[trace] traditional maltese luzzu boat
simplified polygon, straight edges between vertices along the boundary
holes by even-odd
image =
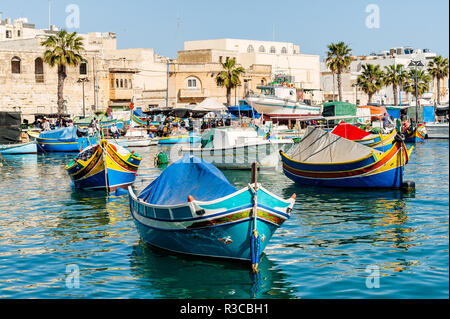
[[[305,136],[300,143],[286,154],[281,152],[284,174],[296,183],[316,186],[333,187],[368,188],[401,188],[403,184],[404,167],[408,163],[413,147],[408,151],[402,139],[398,136],[393,146],[384,153],[317,128],[308,127]]]
[[[260,256],[274,233],[290,216],[295,200],[295,195],[287,201],[269,192],[256,182],[239,191],[231,185],[219,169],[213,165],[193,156],[186,156],[172,164],[153,182],[137,196],[129,186],[129,193],[131,213],[141,237],[148,244],[173,252],[194,255],[251,261],[253,266],[257,266]]]
[[[130,185],[135,181],[140,163],[142,159],[140,156],[118,145],[110,143],[103,139],[99,144],[86,148],[74,159],[65,167],[73,181],[76,188],[87,189],[105,189],[112,192],[119,188],[125,188]]]

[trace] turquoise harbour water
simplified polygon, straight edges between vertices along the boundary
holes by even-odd
[[[260,182],[275,193],[286,198],[296,192],[297,201],[291,218],[276,233],[265,252],[260,265],[260,277],[254,278],[246,265],[229,262],[177,256],[147,247],[139,238],[129,212],[127,197],[108,197],[102,192],[74,192],[64,166],[74,155],[51,154],[13,157],[6,157],[7,164],[0,168],[0,298],[146,298],[190,299],[231,298],[235,299],[266,298],[449,298],[449,142],[430,140],[418,145],[406,170],[406,179],[416,181],[416,192],[412,194],[389,190],[379,191],[310,188],[294,185],[281,171],[263,172],[260,176]],[[153,158],[158,148],[134,149],[144,157],[135,186],[138,192],[160,174],[161,170],[153,167]],[[250,171],[223,171],[227,177],[238,188],[246,186],[250,179]],[[75,269],[79,270],[79,286],[71,279]],[[379,280],[367,276],[376,275],[378,270]]]

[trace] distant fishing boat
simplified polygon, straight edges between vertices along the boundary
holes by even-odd
[[[37,143],[38,147],[38,152],[79,152],[90,145],[97,144],[97,138],[93,137],[89,137],[83,136],[87,133],[74,126],[40,133],[34,132],[28,132],[29,136],[35,139]]]
[[[424,124],[419,124],[417,128],[411,132],[407,132],[405,135],[405,143],[419,143],[424,142],[427,136],[427,132],[426,127]]]
[[[111,119],[113,120],[104,120],[99,122],[99,126],[103,128],[111,128],[114,124],[119,130],[123,130],[125,127],[125,121],[116,119]],[[92,119],[88,118],[86,122],[86,119],[82,119],[74,122],[75,126],[77,126],[81,128],[88,128],[91,123]]]
[[[274,233],[290,216],[295,200],[295,195],[287,201],[278,197],[262,187],[257,181],[240,191],[233,187],[219,169],[199,158],[188,156],[172,164],[154,181],[137,196],[129,186],[129,194],[131,214],[141,238],[150,245],[174,252],[192,255],[251,261],[254,271],[257,266],[260,257]]]
[[[259,95],[253,94],[246,97],[245,100],[248,104],[260,114],[261,114],[271,117],[283,118],[284,117],[289,118],[307,116],[319,116],[321,112],[321,107],[308,105],[298,100],[296,88],[292,85],[285,83],[281,84],[274,84],[256,87],[262,92]]]
[[[316,186],[333,187],[366,188],[401,188],[403,184],[404,166],[408,163],[413,147],[408,151],[403,141],[398,137],[392,148],[384,153],[317,128],[308,127],[306,133],[301,142],[287,153],[281,152],[284,174],[296,183]]]
[[[37,154],[37,146],[36,142],[28,142],[30,143],[12,144],[8,145],[8,144],[4,145],[0,145],[0,154],[5,155],[11,155],[32,154]]]
[[[35,142],[23,143],[21,135],[22,135],[21,125],[22,117],[20,112],[0,112],[0,155],[10,155],[33,154],[37,154],[37,147]]]
[[[119,188],[125,188],[135,181],[138,169],[142,159],[139,155],[135,154],[116,144],[116,145],[105,140],[101,140],[99,144],[91,146],[85,149],[65,167],[72,180],[76,188],[85,189],[105,189],[112,192]]]
[[[184,133],[186,134],[181,134],[177,131],[175,131],[172,135],[164,137],[160,137],[159,140],[159,145],[163,145],[182,144],[196,144],[201,142],[201,136],[194,133],[195,132]]]
[[[395,143],[395,138],[398,133],[395,129],[389,134],[372,134],[361,129],[351,124],[342,122],[332,130],[331,133],[336,135],[372,148],[382,152],[389,150]]]
[[[207,133],[202,138],[202,147],[182,148],[183,155],[193,155],[215,165],[216,167],[226,169],[251,169],[252,163],[257,162],[260,169],[273,169],[277,168],[280,160],[279,155],[279,150],[284,150],[294,144],[293,139],[267,139],[258,135],[257,131],[252,128],[243,129],[241,128],[227,128],[223,129],[213,129]]]

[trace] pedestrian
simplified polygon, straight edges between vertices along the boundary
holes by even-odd
[[[114,125],[116,124],[113,124],[110,130],[111,130],[111,132],[113,135],[113,137],[118,139],[120,136],[118,128]]]

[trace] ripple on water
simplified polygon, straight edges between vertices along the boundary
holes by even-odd
[[[253,279],[247,267],[240,264],[171,255],[148,247],[140,241],[128,209],[128,199],[124,197],[108,197],[104,192],[86,192],[74,191],[64,168],[73,155],[49,154],[6,158],[8,164],[0,168],[0,268],[0,297],[9,298],[448,298],[449,188],[448,141],[428,141],[417,146],[406,170],[406,178],[416,182],[416,193],[408,194],[397,191],[370,191],[314,188],[295,185],[280,171],[264,172],[260,173],[260,181],[277,195],[287,198],[296,193],[297,199],[291,219],[274,235],[261,262],[261,275]],[[135,187],[139,192],[162,172],[153,167],[153,158],[158,148],[136,149],[144,158]],[[250,171],[224,171],[227,178],[238,188],[245,187],[250,180]],[[67,265],[76,265],[80,273],[80,288],[67,288]],[[368,289],[367,282],[370,269],[378,269],[380,288]]]

